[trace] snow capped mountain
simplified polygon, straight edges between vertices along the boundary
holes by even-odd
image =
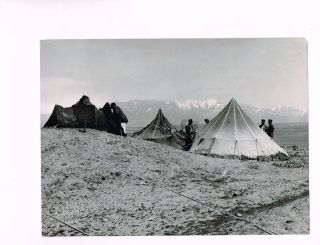
[[[300,109],[290,106],[279,106],[275,108],[257,108],[249,105],[241,104],[242,107],[246,112],[254,121],[258,122],[262,119],[269,120],[267,119],[271,119],[276,123],[280,123],[301,122],[308,122],[308,111],[304,109]]]
[[[191,109],[193,106],[194,108],[209,109],[214,107],[218,104],[217,103],[215,99],[209,99],[204,101],[198,100],[191,100],[179,101],[175,101],[175,102],[179,108],[186,110]]]
[[[256,115],[261,117],[270,118],[275,118],[279,121],[284,121],[288,122],[295,121],[308,121],[304,119],[308,116],[308,111],[304,109],[298,109],[291,106],[277,106],[279,107],[271,108],[272,109],[264,108],[260,108],[260,109],[256,111]]]
[[[143,126],[152,121],[161,107],[165,116],[175,125],[180,125],[182,120],[192,118],[194,122],[203,124],[205,118],[211,119],[218,114],[225,105],[226,104],[219,103],[214,99],[203,100],[205,101],[197,100],[173,101],[140,100],[137,100],[125,102],[116,102],[123,110],[126,114],[129,120],[129,126]],[[284,122],[308,122],[308,111],[299,109],[293,107],[287,106],[272,108],[259,108],[245,104],[240,104],[243,109],[255,122],[259,123],[262,118],[267,120],[272,118],[275,123]]]

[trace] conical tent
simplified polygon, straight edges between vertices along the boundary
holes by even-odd
[[[248,117],[239,105],[236,100],[232,98],[219,114],[210,121],[197,135],[190,150],[190,152],[207,155],[230,156],[244,156],[250,158],[256,158],[260,156],[267,156],[276,155],[278,152],[287,155],[286,151],[283,149],[276,143]]]
[[[175,136],[176,129],[167,119],[163,114],[161,109],[160,108],[154,120],[140,131],[133,133],[132,137],[134,137],[140,139],[148,140],[153,141],[159,143],[166,144],[172,146],[178,147],[180,148],[179,144]]]

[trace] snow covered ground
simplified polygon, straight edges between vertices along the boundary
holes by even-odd
[[[84,235],[79,232],[56,220],[52,216],[90,235],[166,235],[267,234],[250,223],[236,219],[225,212],[247,220],[280,234],[309,234],[309,213],[308,152],[298,149],[288,150],[291,156],[289,162],[273,162],[243,161],[231,159],[217,159],[185,152],[162,145],[129,137],[125,138],[94,130],[87,130],[86,134],[76,129],[41,129],[42,189],[42,235],[48,236]]]

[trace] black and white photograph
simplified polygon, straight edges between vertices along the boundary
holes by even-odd
[[[21,245],[125,245],[217,244],[257,245],[284,244],[297,245],[318,244],[320,229],[320,170],[318,149],[320,134],[319,94],[320,86],[320,20],[318,2],[314,0],[264,0],[260,1],[250,0],[76,0],[0,0],[0,128],[1,132],[0,175],[0,244]]]
[[[308,90],[308,42],[302,38],[186,38],[182,39],[45,39],[40,41],[41,172],[41,204],[42,236],[135,236],[224,235],[297,235],[310,233],[309,195],[309,138],[308,129],[309,113]]]

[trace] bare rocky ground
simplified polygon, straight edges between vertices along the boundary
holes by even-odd
[[[128,137],[124,138],[95,130],[87,130],[86,134],[76,129],[41,129],[42,185],[42,235],[47,236],[77,236],[81,233],[56,220],[52,216],[90,235],[100,236],[113,235],[205,235],[246,234],[267,234],[252,224],[226,214],[225,212],[253,222],[279,234],[309,234],[309,214],[308,151],[294,147],[287,147],[291,158],[286,161],[265,161],[210,158],[185,152],[162,145]]]

